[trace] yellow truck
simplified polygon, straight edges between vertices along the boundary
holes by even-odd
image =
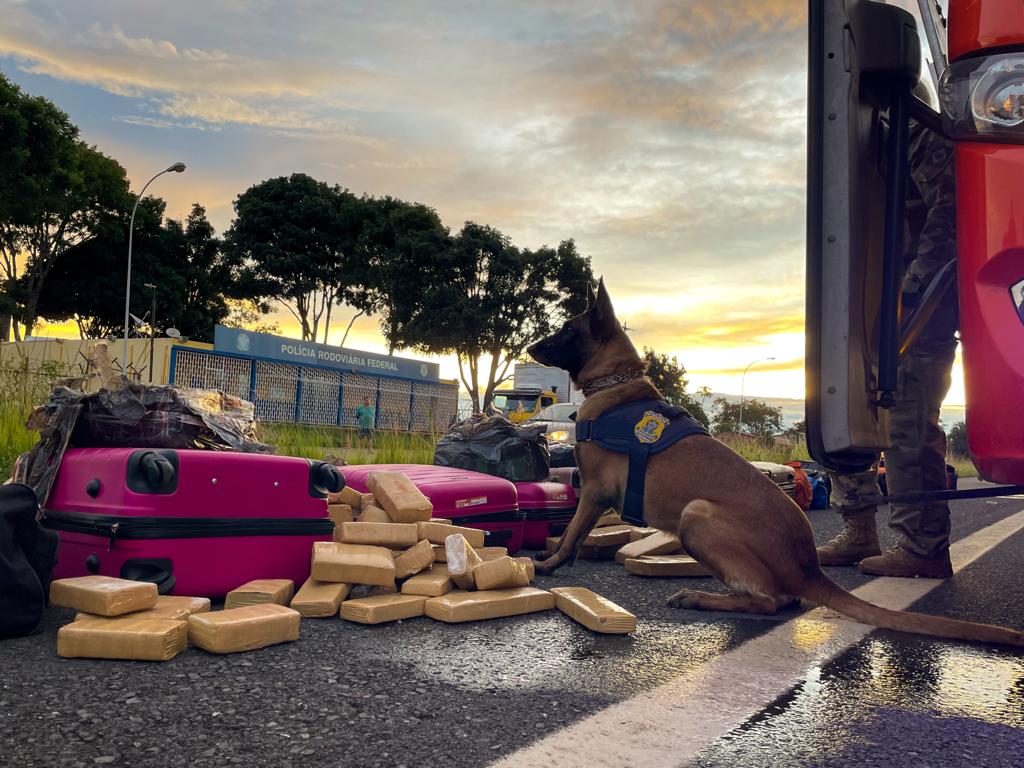
[[[495,408],[499,409],[512,423],[521,423],[535,415],[545,408],[557,402],[558,398],[554,391],[531,388],[514,388],[505,390],[496,390],[492,401]]]

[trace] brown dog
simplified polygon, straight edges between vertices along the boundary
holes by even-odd
[[[687,552],[731,590],[725,594],[683,589],[668,600],[672,607],[771,614],[801,598],[837,611],[857,621],[889,629],[941,637],[1024,646],[1024,633],[1007,628],[881,608],[859,599],[832,582],[820,569],[810,523],[800,508],[771,481],[723,443],[704,435],[693,435],[648,458],[643,511],[647,525],[678,534]],[[537,362],[566,369],[575,383],[588,395],[577,414],[577,421],[593,419],[612,407],[632,401],[661,396],[644,373],[644,363],[620,326],[602,280],[596,294],[590,288],[587,312],[568,320],[558,332],[527,349]],[[629,455],[608,451],[592,442],[580,442],[575,450],[583,481],[580,502],[557,553],[536,565],[538,573],[549,574],[559,567],[574,562],[580,546],[602,514],[611,507],[622,511]]]

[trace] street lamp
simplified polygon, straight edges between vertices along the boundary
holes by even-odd
[[[124,357],[123,368],[127,380],[129,360],[128,354],[129,322],[130,317],[129,312],[130,305],[133,226],[137,208],[146,189],[159,176],[169,172],[182,173],[186,167],[184,163],[178,162],[153,176],[144,186],[138,195],[131,214],[129,230],[128,257],[125,309],[124,332]]]
[[[741,394],[739,416],[738,430],[741,436],[743,434],[742,430],[743,418],[744,394],[745,376],[748,370],[756,363],[775,360],[776,358],[773,356],[753,361],[747,365],[741,377]]]

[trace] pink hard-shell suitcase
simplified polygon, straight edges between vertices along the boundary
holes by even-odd
[[[524,518],[524,547],[531,549],[544,549],[547,536],[560,535],[562,529],[570,522],[576,511],[578,500],[576,492],[571,484],[560,482],[517,482],[516,486],[520,511]]]
[[[578,491],[581,485],[579,469],[576,467],[550,467],[549,482],[555,482],[569,484]]]
[[[511,554],[523,547],[523,519],[518,507],[515,484],[505,479],[473,471],[433,465],[393,464],[389,465],[359,465],[342,467],[346,484],[362,492],[367,492],[366,477],[372,471],[398,471],[404,473],[433,504],[433,517],[450,519],[457,525],[481,529],[487,532],[487,546],[506,546]]]
[[[313,541],[332,539],[333,523],[327,516],[326,493],[343,488],[344,478],[335,466],[294,457],[198,450],[92,448],[67,450],[44,510],[44,526],[58,532],[61,540],[54,575],[55,579],[93,574],[156,582],[163,594],[218,597],[250,580],[262,578],[292,579],[298,585],[308,578]]]

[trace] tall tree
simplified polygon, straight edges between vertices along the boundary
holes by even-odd
[[[421,308],[424,276],[430,273],[439,259],[444,259],[452,244],[448,229],[443,225],[436,211],[422,204],[410,203],[390,197],[380,199],[363,198],[364,217],[359,246],[365,271],[363,285],[352,290],[348,303],[362,313],[376,315],[391,354],[397,348],[406,344],[406,329]]]
[[[705,426],[709,426],[709,421],[700,401],[686,392],[687,382],[685,369],[674,356],[670,357],[664,353],[659,354],[655,350],[644,347],[643,358],[646,365],[647,375],[669,403],[686,409],[692,417]]]
[[[772,407],[760,399],[748,398],[743,401],[742,425],[748,431],[763,438],[782,431],[782,407]],[[740,402],[730,402],[723,398],[716,398],[714,404],[717,410],[712,422],[713,432],[726,432],[741,431],[740,418]]]
[[[125,280],[127,261],[127,232],[130,210],[127,206],[118,211],[109,212],[100,218],[93,237],[69,248],[58,258],[40,294],[38,308],[40,315],[52,321],[74,320],[82,338],[108,338],[120,335],[124,318]],[[149,266],[155,258],[163,260],[163,249],[166,244],[161,226],[165,203],[159,198],[147,197],[141,200],[136,214],[133,239],[132,313],[141,318],[147,313],[144,304],[149,305],[144,285],[148,280]]]
[[[124,169],[117,162],[78,140],[78,130],[64,113],[47,100],[28,96],[1,74],[0,76],[0,167],[0,269],[8,297],[7,304],[16,303],[16,317],[30,333],[37,320],[39,300],[47,279],[58,259],[68,250],[93,238],[110,213],[123,205],[129,190]],[[20,328],[14,323],[15,336],[20,339]]]
[[[165,287],[164,309],[159,311],[166,325],[175,325],[183,334],[199,340],[212,341],[215,325],[224,321],[231,312],[225,293],[233,286],[237,265],[224,250],[202,206],[196,202],[184,222],[168,220],[163,228],[169,241],[166,252],[171,260],[156,263],[153,278],[148,282]]]
[[[490,227],[468,222],[453,240],[450,248],[436,259],[422,283],[422,298],[419,307],[405,327],[403,343],[433,353],[454,353],[458,359],[461,381],[471,396],[475,410],[483,410],[490,404],[495,388],[510,376],[512,363],[523,356],[526,346],[555,330],[573,308],[585,307],[586,295],[573,296],[575,286],[584,285],[592,276],[589,259],[575,254],[575,248],[520,250],[505,235]]]
[[[141,201],[135,218],[133,260],[131,312],[142,319],[150,311],[154,287],[157,301],[157,324],[162,328],[174,326],[184,335],[197,340],[212,341],[214,325],[226,319],[231,312],[224,294],[231,284],[233,264],[227,260],[202,207],[195,203],[184,223],[173,220],[162,222],[165,204],[160,198],[146,197]],[[40,299],[40,314],[52,320],[74,320],[83,338],[100,338],[119,335],[122,329],[127,253],[127,229],[130,210],[126,208],[114,215],[105,217],[93,238],[71,248],[57,261]]]
[[[357,247],[362,219],[361,202],[347,190],[330,186],[304,174],[294,174],[289,177],[273,178],[252,186],[235,200],[236,217],[226,236],[227,247],[235,260],[242,264],[235,289],[239,297],[281,302],[299,322],[304,340],[317,341],[322,328],[326,341],[332,309],[337,303],[352,299],[354,287],[361,283],[365,271]]]

